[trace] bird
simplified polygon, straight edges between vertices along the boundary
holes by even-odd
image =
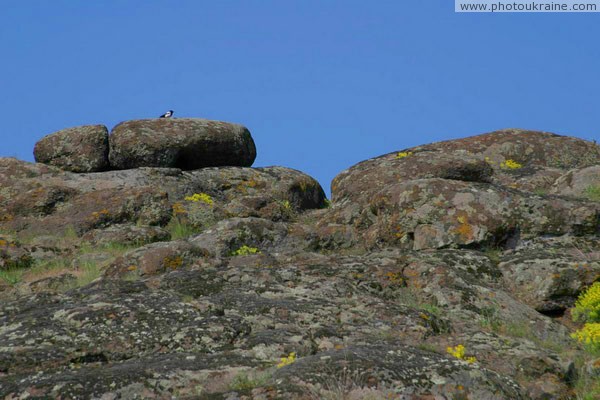
[[[170,110],[168,111],[159,117],[160,118],[171,118],[174,112],[173,110]]]

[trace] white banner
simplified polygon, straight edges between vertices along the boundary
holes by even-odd
[[[549,12],[600,12],[600,0],[573,0],[551,1],[517,0],[455,0],[455,12]]]

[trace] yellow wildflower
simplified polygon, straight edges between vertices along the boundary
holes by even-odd
[[[291,352],[287,357],[282,357],[280,363],[277,364],[277,368],[281,368],[285,366],[289,365],[295,362],[296,360],[296,354],[295,352]]]
[[[209,205],[213,205],[214,201],[211,196],[205,193],[195,193],[191,196],[186,196],[185,199],[186,201],[195,202],[201,202]]]
[[[501,163],[500,166],[501,168],[506,169],[517,169],[522,168],[523,165],[511,159],[507,159],[507,160]]]
[[[414,153],[412,152],[398,152],[395,158],[398,159],[404,158],[412,155]]]

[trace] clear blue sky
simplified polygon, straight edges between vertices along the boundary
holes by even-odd
[[[0,0],[0,104],[2,111],[0,156],[12,156],[31,161],[34,143],[45,134],[71,126],[102,123],[110,128],[122,120],[155,117],[171,108],[177,117],[199,117],[243,123],[251,130],[259,151],[255,166],[281,165],[299,169],[317,178],[328,192],[331,179],[344,169],[362,160],[413,145],[466,136],[512,126],[543,130],[600,140],[600,14],[455,14],[453,0],[342,1],[314,0],[77,1],[73,0],[31,1]]]

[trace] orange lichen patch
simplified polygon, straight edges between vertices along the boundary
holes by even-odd
[[[101,219],[110,215],[110,213],[107,209],[103,209],[97,212],[92,212],[91,217],[92,219],[97,220]]]
[[[392,272],[390,271],[385,274],[385,276],[389,283],[395,284],[402,285],[405,281],[403,276],[401,272]]]
[[[263,188],[267,185],[264,184],[266,183],[256,179],[253,177],[246,180],[241,181],[236,187],[237,190],[243,193],[247,193],[248,188],[249,189],[258,189]]]
[[[12,221],[14,218],[15,217],[11,214],[0,214],[0,221]]]
[[[457,220],[460,225],[454,229],[453,232],[459,234],[464,241],[473,240],[473,227],[469,223],[468,218],[465,214],[457,216]]]
[[[172,205],[173,215],[177,216],[177,215],[186,213],[186,210],[181,202],[177,202]]]
[[[137,270],[138,267],[135,265],[131,265],[127,267],[128,272],[129,271],[133,271]]]
[[[0,247],[5,247],[9,244],[8,243],[6,240],[2,239],[0,239]]]
[[[164,266],[167,268],[173,269],[177,269],[179,267],[183,264],[183,260],[181,256],[176,256],[174,257],[165,257],[163,261]]]

